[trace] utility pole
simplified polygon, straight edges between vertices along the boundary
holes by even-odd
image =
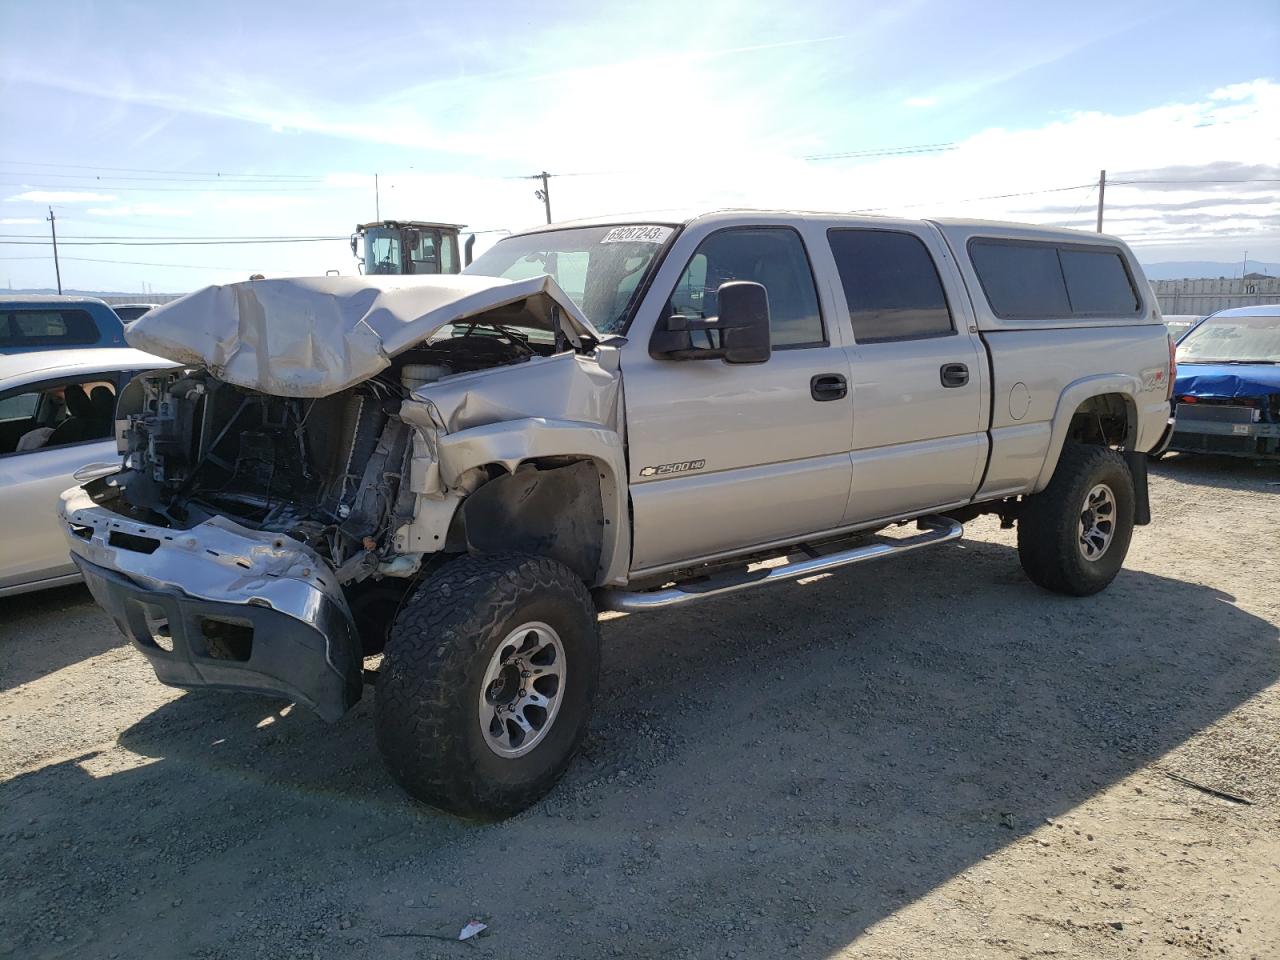
[[[50,205],[48,220],[51,226],[51,231],[53,246],[53,253],[55,265],[55,272],[57,280],[57,286],[58,294],[62,295],[62,290],[56,238],[56,220]]]
[[[1100,171],[1099,186],[1099,193],[1097,217],[1097,232],[1101,233],[1103,229],[1104,203],[1106,182],[1106,170]]]
[[[378,179],[378,174],[374,173],[375,189],[375,221],[380,221],[380,197]]]
[[[541,179],[542,185],[541,190],[535,191],[535,196],[544,202],[545,215],[548,225],[552,222],[551,210],[549,194],[549,181],[550,175],[547,171],[543,170],[540,174],[534,175],[529,179]]]

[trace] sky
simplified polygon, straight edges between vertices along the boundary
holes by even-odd
[[[645,4],[562,3],[356,4],[306,0],[177,4],[155,0],[0,4],[0,288],[53,286],[48,210],[56,216],[63,285],[77,289],[177,292],[248,277],[356,272],[347,241],[203,244],[207,238],[342,237],[375,216],[462,222],[479,232],[477,249],[544,217],[530,174],[550,170],[554,219],[633,212],[638,222],[662,209],[736,206],[995,218],[1095,229],[1098,171],[1107,169],[1106,229],[1131,243],[1142,260],[1280,261],[1280,3],[1264,0],[1220,4],[1108,0],[1053,4],[897,0],[893,3],[648,0]]]

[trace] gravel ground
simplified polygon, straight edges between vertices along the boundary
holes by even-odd
[[[18,957],[366,958],[497,957],[1278,957],[1280,945],[1280,468],[1178,456],[1152,470],[1153,525],[1137,531],[1126,569],[1104,595],[1077,601],[1038,591],[1020,575],[1012,533],[981,519],[961,544],[679,612],[607,619],[601,696],[587,750],[548,801],[504,824],[477,827],[411,803],[392,785],[376,757],[367,701],[333,727],[279,702],[213,693],[184,694],[161,686],[79,587],[0,602],[0,954]],[[469,944],[445,940],[473,916],[491,927]],[[1247,804],[1204,793],[1171,774],[1240,796]]]

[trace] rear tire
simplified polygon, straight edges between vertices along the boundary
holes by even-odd
[[[558,562],[539,556],[460,557],[421,584],[402,608],[391,631],[378,679],[374,717],[378,747],[393,778],[416,799],[464,817],[500,819],[524,809],[545,795],[564,773],[585,736],[599,673],[599,640],[596,612],[588,592],[576,574]]]
[[[1106,447],[1067,443],[1063,449],[1051,481],[1045,489],[1025,500],[1018,523],[1018,549],[1022,568],[1033,582],[1048,590],[1072,596],[1087,596],[1100,591],[1110,584],[1122,567],[1132,534],[1135,502],[1133,479],[1122,455]]]

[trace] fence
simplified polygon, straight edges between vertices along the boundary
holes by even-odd
[[[1246,278],[1159,280],[1151,282],[1163,313],[1169,315],[1206,315],[1227,308],[1280,303],[1280,277]]]

